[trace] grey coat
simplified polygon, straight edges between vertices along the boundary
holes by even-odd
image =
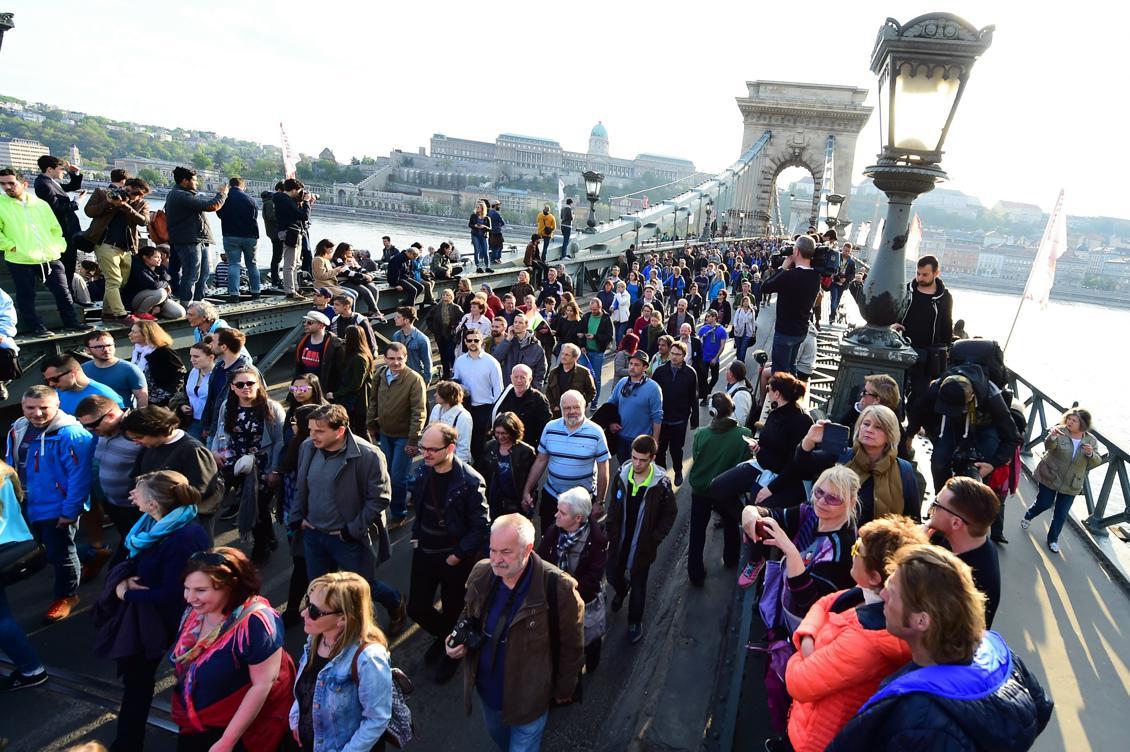
[[[533,372],[531,387],[541,390],[546,376],[547,365],[545,352],[536,337],[531,333],[527,333],[525,341],[521,342],[516,339],[505,339],[492,348],[491,355],[498,360],[502,368],[504,384],[510,385],[510,374],[515,365],[522,364],[527,365]]]
[[[216,210],[222,206],[225,200],[225,194],[204,195],[186,189],[178,185],[170,190],[165,200],[165,207],[170,243],[174,245],[190,245],[198,243],[214,244],[214,240],[204,213]]]
[[[331,488],[315,490],[336,507],[346,521],[346,530],[351,539],[368,542],[380,563],[390,558],[390,542],[383,515],[391,502],[391,481],[385,457],[377,447],[347,431],[345,461]],[[308,515],[310,490],[307,481],[310,465],[316,449],[310,439],[305,439],[299,451],[296,492],[287,522],[291,528],[301,523]]]

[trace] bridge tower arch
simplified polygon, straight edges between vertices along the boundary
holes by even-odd
[[[814,188],[810,222],[818,217],[830,137],[834,169],[832,178],[836,192],[846,197],[839,216],[848,217],[852,184],[852,168],[858,135],[866,123],[873,108],[863,105],[869,90],[844,86],[757,80],[746,82],[748,96],[736,98],[743,118],[743,152],[767,131],[773,134],[759,156],[759,163],[736,193],[732,211],[740,211],[753,218],[752,226],[762,232],[771,221],[771,201],[777,177],[788,167],[799,166],[813,175]]]

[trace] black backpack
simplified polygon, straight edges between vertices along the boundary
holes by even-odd
[[[949,358],[949,367],[970,364],[979,365],[983,369],[985,376],[1003,391],[1008,391],[1010,387],[1011,376],[1004,360],[1004,353],[1000,346],[995,340],[977,339],[964,339],[956,342],[952,345]]]

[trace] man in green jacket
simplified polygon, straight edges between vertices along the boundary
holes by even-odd
[[[389,530],[395,530],[408,523],[407,494],[411,481],[411,466],[413,458],[419,453],[419,442],[426,420],[427,403],[425,382],[419,374],[407,367],[407,349],[403,343],[392,342],[385,351],[385,365],[377,370],[372,389],[368,417],[370,433],[385,455],[391,473],[391,496]]]
[[[27,191],[27,181],[11,168],[0,169],[0,187],[4,194],[0,199],[0,250],[13,280],[19,317],[26,333],[42,337],[52,335],[35,309],[36,281],[42,282],[53,295],[64,326],[64,332],[85,332],[77,315],[60,258],[67,245],[60,226],[49,204]]]
[[[693,455],[694,463],[688,478],[692,494],[691,521],[688,550],[688,577],[694,586],[703,586],[705,576],[703,557],[707,527],[715,505],[708,495],[709,484],[716,476],[750,458],[751,451],[747,439],[752,438],[749,429],[739,425],[733,417],[734,403],[727,394],[719,392],[712,395],[710,401],[711,424],[695,431],[693,442]],[[725,519],[723,530],[724,543],[723,562],[727,568],[737,568],[740,547],[740,519]],[[718,506],[718,511],[726,516],[724,508]]]

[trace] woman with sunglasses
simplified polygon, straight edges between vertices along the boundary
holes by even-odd
[[[233,370],[229,376],[230,391],[219,408],[217,427],[210,446],[227,478],[234,483],[243,480],[238,511],[238,525],[241,536],[251,534],[253,538],[253,560],[265,560],[277,545],[271,515],[271,497],[280,484],[277,467],[284,444],[285,411],[279,403],[268,398],[259,373],[254,367],[245,366]]]
[[[887,580],[886,563],[901,547],[928,542],[920,525],[905,516],[889,516],[863,525],[851,551],[852,558],[851,575],[856,586],[823,596],[809,611],[793,635],[793,645],[798,651],[789,658],[785,678],[789,693],[794,701],[788,724],[788,738],[795,752],[821,752],[878,688],[881,680],[907,664],[912,659],[908,645],[887,631],[881,594]]]
[[[129,495],[133,505],[142,513],[122,542],[128,558],[111,569],[91,615],[99,632],[94,646],[99,653],[116,660],[118,673],[124,688],[117,726],[117,736],[110,750],[141,750],[144,744],[147,718],[154,693],[156,671],[174,640],[185,605],[182,573],[189,558],[193,553],[210,547],[209,535],[196,522],[200,494],[181,472],[158,471],[141,475]]]
[[[366,752],[385,749],[383,738],[392,714],[392,675],[387,639],[376,623],[368,582],[354,572],[335,572],[317,578],[310,583],[302,608],[304,630],[308,637],[299,666],[289,716],[290,731],[303,750]]]
[[[784,661],[792,652],[791,635],[808,611],[819,598],[850,586],[852,561],[850,552],[857,535],[855,522],[858,509],[859,477],[844,465],[835,465],[822,473],[813,486],[811,501],[781,509],[747,505],[742,512],[742,527],[748,542],[748,558],[739,575],[739,585],[748,587],[763,573],[764,580],[758,607],[767,628],[768,659],[765,680],[769,697],[770,717],[775,733],[784,734],[789,700],[779,673],[772,668],[783,668]],[[780,552],[780,560],[767,561],[767,555],[772,548]]]
[[[286,412],[286,416],[288,420],[293,416],[295,410],[302,405],[323,405],[328,403],[324,395],[323,387],[319,378],[316,374],[304,374],[294,378],[288,390],[284,405]]]
[[[288,715],[295,676],[294,663],[283,647],[284,631],[280,616],[260,594],[261,575],[243,552],[235,548],[221,547],[192,554],[184,569],[183,592],[188,604],[170,657],[176,677],[172,700],[172,717],[180,729],[176,752],[228,752],[235,749],[272,751],[278,749],[288,733]]]

